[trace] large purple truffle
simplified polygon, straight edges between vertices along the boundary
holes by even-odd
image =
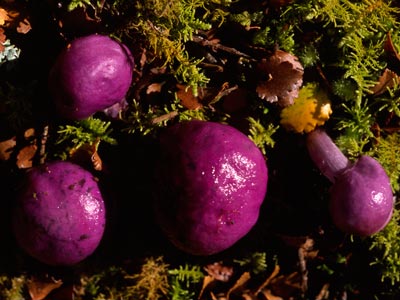
[[[251,140],[244,134],[231,126],[213,122],[195,120],[179,123],[167,129],[160,137],[161,148],[160,163],[157,167],[157,181],[155,205],[156,219],[168,238],[177,248],[194,255],[210,255],[223,251],[230,247],[249,232],[258,220],[260,207],[266,195],[268,175],[267,165],[264,157],[261,152]]]
[[[54,161],[35,167],[28,171],[26,178],[18,196],[13,217],[13,227],[17,242],[28,254],[40,261],[49,265],[75,265],[93,253],[101,241],[105,227],[105,205],[97,182],[90,172],[73,163],[64,161]]]
[[[59,115],[65,118],[74,120],[87,118],[97,112],[106,109],[123,100],[131,84],[134,65],[134,61],[130,50],[123,44],[105,35],[93,34],[92,35],[80,37],[72,41],[58,56],[49,74],[49,88],[52,99]]]

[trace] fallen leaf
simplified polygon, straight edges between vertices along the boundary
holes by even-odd
[[[100,156],[97,150],[100,142],[100,140],[96,140],[95,142],[85,144],[77,149],[71,149],[70,154],[71,160],[86,165],[89,161],[93,169],[97,171],[101,171],[102,169],[102,161]]]
[[[161,92],[162,88],[162,86],[163,86],[165,82],[161,82],[163,83],[153,83],[148,86],[146,92],[148,94],[153,93],[157,93]]]
[[[37,151],[37,145],[35,144],[31,144],[22,148],[19,152],[17,156],[17,161],[16,163],[18,168],[23,169],[32,167],[33,163],[33,159]]]
[[[10,157],[14,147],[16,146],[16,137],[13,137],[9,139],[4,141],[1,141],[0,144],[0,160],[5,161],[7,161]]]
[[[258,83],[256,90],[260,98],[272,103],[276,103],[282,107],[286,107],[294,103],[294,99],[298,96],[300,88],[303,82],[304,69],[296,56],[278,49],[273,55],[266,59],[263,59],[258,65],[258,71],[263,78]]]
[[[6,22],[10,20],[8,13],[6,10],[0,7],[0,26],[4,25]]]
[[[5,32],[3,28],[0,28],[0,42],[0,46],[3,46],[4,49],[4,46],[2,45],[1,44],[5,42],[6,41],[6,37]],[[1,52],[1,47],[0,50]]]
[[[266,300],[284,300],[283,298],[272,294],[271,290],[267,289],[263,291],[262,292],[262,293]]]
[[[229,280],[233,274],[233,267],[224,265],[220,262],[214,262],[216,263],[205,265],[204,269],[208,274],[210,276],[216,279],[217,280],[225,282],[229,281]]]
[[[230,289],[228,290],[227,295],[227,300],[229,300],[231,294],[235,293],[238,291],[243,289],[246,283],[250,280],[251,276],[249,272],[244,272]]]
[[[213,276],[207,275],[205,276],[204,277],[202,287],[199,293],[198,299],[202,299],[203,295],[206,290],[211,284],[211,283],[215,282],[216,279]]]
[[[393,88],[396,83],[398,83],[400,78],[399,75],[392,71],[386,68],[383,73],[379,78],[377,83],[371,90],[372,94],[376,96],[385,93],[389,88]]]
[[[46,298],[49,294],[49,293],[58,288],[63,284],[62,280],[56,280],[53,278],[43,277],[45,278],[33,277],[32,278],[28,280],[27,285],[28,291],[31,298],[31,300],[42,300]]]
[[[189,87],[184,85],[178,84],[177,86],[178,90],[176,93],[182,105],[186,108],[190,110],[193,110],[198,109],[202,107],[202,105],[200,102],[199,98],[201,98],[204,92],[202,88],[199,88],[199,92],[198,90],[199,95],[198,97],[194,96],[192,89]]]
[[[19,22],[18,27],[16,29],[18,33],[26,34],[27,33],[32,29],[29,20],[25,18],[24,20]]]
[[[389,55],[393,57],[399,62],[400,62],[400,56],[397,50],[396,49],[395,45],[393,43],[390,32],[387,33],[387,38],[384,45],[384,49]]]

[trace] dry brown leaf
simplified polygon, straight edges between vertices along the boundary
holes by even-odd
[[[227,295],[227,300],[229,300],[231,294],[235,293],[238,291],[243,289],[245,285],[250,279],[251,277],[250,272],[244,272],[231,288],[228,290]]]
[[[20,21],[16,29],[18,33],[26,34],[27,33],[32,29],[29,20],[25,18],[23,21]]]
[[[379,78],[377,84],[373,87],[371,91],[375,96],[380,95],[386,92],[388,88],[393,88],[395,84],[396,83],[400,81],[400,78],[398,74],[386,68],[383,73]]]
[[[89,161],[93,169],[97,171],[101,171],[103,167],[102,166],[102,161],[100,156],[97,150],[100,142],[100,140],[98,140],[90,144],[89,143],[82,146],[77,149],[74,149],[70,151],[70,155],[71,159],[72,160],[80,164],[84,164],[85,166]]]
[[[38,148],[36,144],[31,144],[26,146],[21,149],[20,150],[17,156],[17,161],[16,163],[18,168],[23,169],[32,167],[33,163],[33,158],[34,158]]]
[[[263,59],[258,65],[258,71],[264,78],[260,80],[256,89],[257,92],[260,98],[272,103],[277,103],[279,106],[284,107],[288,106],[294,103],[294,99],[298,97],[300,87],[302,87],[304,70],[297,57],[287,52],[280,50],[276,50],[274,54],[267,59]]]
[[[393,43],[390,32],[387,33],[387,38],[384,45],[384,49],[389,55],[393,57],[399,62],[400,62],[400,56]]]
[[[13,149],[16,145],[16,138],[15,136],[7,140],[3,141],[0,142],[0,160],[5,161],[9,159],[13,150]]]
[[[148,94],[153,93],[157,93],[161,92],[163,86],[165,82],[161,82],[163,83],[153,83],[149,85],[148,86],[146,92]]]
[[[261,292],[262,292],[264,288],[268,286],[272,280],[274,278],[278,275],[280,271],[280,267],[279,265],[275,265],[275,267],[273,271],[270,275],[259,287],[256,291],[255,294],[257,295]]]
[[[262,291],[262,295],[264,296],[266,300],[284,300],[283,298],[272,294],[271,290],[267,289]]]
[[[49,294],[49,293],[58,288],[63,284],[62,280],[56,280],[53,278],[47,278],[49,277],[42,278],[32,277],[27,283],[28,291],[31,298],[31,300],[42,300],[46,298]]]
[[[10,20],[8,13],[5,9],[0,7],[0,26],[4,25],[6,22]]]
[[[296,271],[292,273],[278,276],[271,280],[270,287],[271,290],[274,295],[282,297],[285,299],[296,296],[302,293],[302,277],[300,273]]]
[[[198,299],[202,299],[203,295],[206,290],[210,285],[211,283],[215,282],[216,279],[212,276],[208,275],[206,275],[203,280],[202,288],[201,289],[199,293]]]
[[[193,110],[201,108],[202,106],[199,99],[203,94],[203,89],[200,88],[198,92],[199,93],[199,97],[195,97],[190,87],[184,85],[178,84],[177,86],[178,90],[176,94],[179,99],[184,107],[190,110]]]
[[[3,28],[0,28],[0,42],[0,46],[2,46],[1,44],[5,42],[6,41],[6,37],[5,32]]]
[[[208,275],[219,281],[227,282],[232,277],[233,273],[233,267],[223,265],[222,262],[214,262],[216,263],[206,265],[204,268]]]

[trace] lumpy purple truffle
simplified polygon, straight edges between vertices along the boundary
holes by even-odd
[[[246,135],[235,128],[221,123],[194,120],[179,123],[169,128],[160,137],[161,151],[160,163],[157,167],[157,186],[155,206],[157,220],[167,237],[177,248],[194,255],[208,255],[215,254],[229,248],[249,232],[258,220],[260,207],[266,197],[268,174],[266,160],[257,146]]]
[[[73,265],[80,262],[93,253],[100,243],[105,229],[105,206],[100,189],[94,176],[88,171],[73,163],[64,161],[54,161],[35,167],[28,171],[23,185],[18,195],[13,218],[13,226],[16,239],[21,248],[34,258],[48,265]]]
[[[64,118],[77,120],[86,118],[115,104],[122,101],[128,91],[132,81],[132,77],[134,66],[134,60],[130,51],[127,46],[105,35],[95,34],[90,35],[77,38],[70,43],[58,56],[49,74],[49,86],[50,94],[55,105],[58,114]]]

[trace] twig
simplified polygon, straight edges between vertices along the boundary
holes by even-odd
[[[330,287],[329,283],[327,283],[323,285],[319,293],[316,297],[315,300],[322,300],[327,299],[327,297],[329,293],[329,287]]]
[[[47,124],[45,127],[44,125],[43,131],[41,137],[40,143],[39,158],[39,162],[40,164],[44,164],[46,157],[46,145],[48,137],[49,126]]]
[[[244,57],[252,61],[257,61],[254,59],[249,55],[238,50],[234,48],[222,45],[208,40],[200,36],[196,35],[194,35],[192,41],[201,44],[202,46],[206,46],[224,51],[228,53],[232,54],[236,56]]]
[[[306,263],[306,258],[305,260],[306,253],[305,255],[306,250],[304,247],[300,247],[298,250],[299,266],[300,266],[301,278],[302,279],[301,284],[301,289],[303,294],[307,291],[308,285],[308,273]]]

